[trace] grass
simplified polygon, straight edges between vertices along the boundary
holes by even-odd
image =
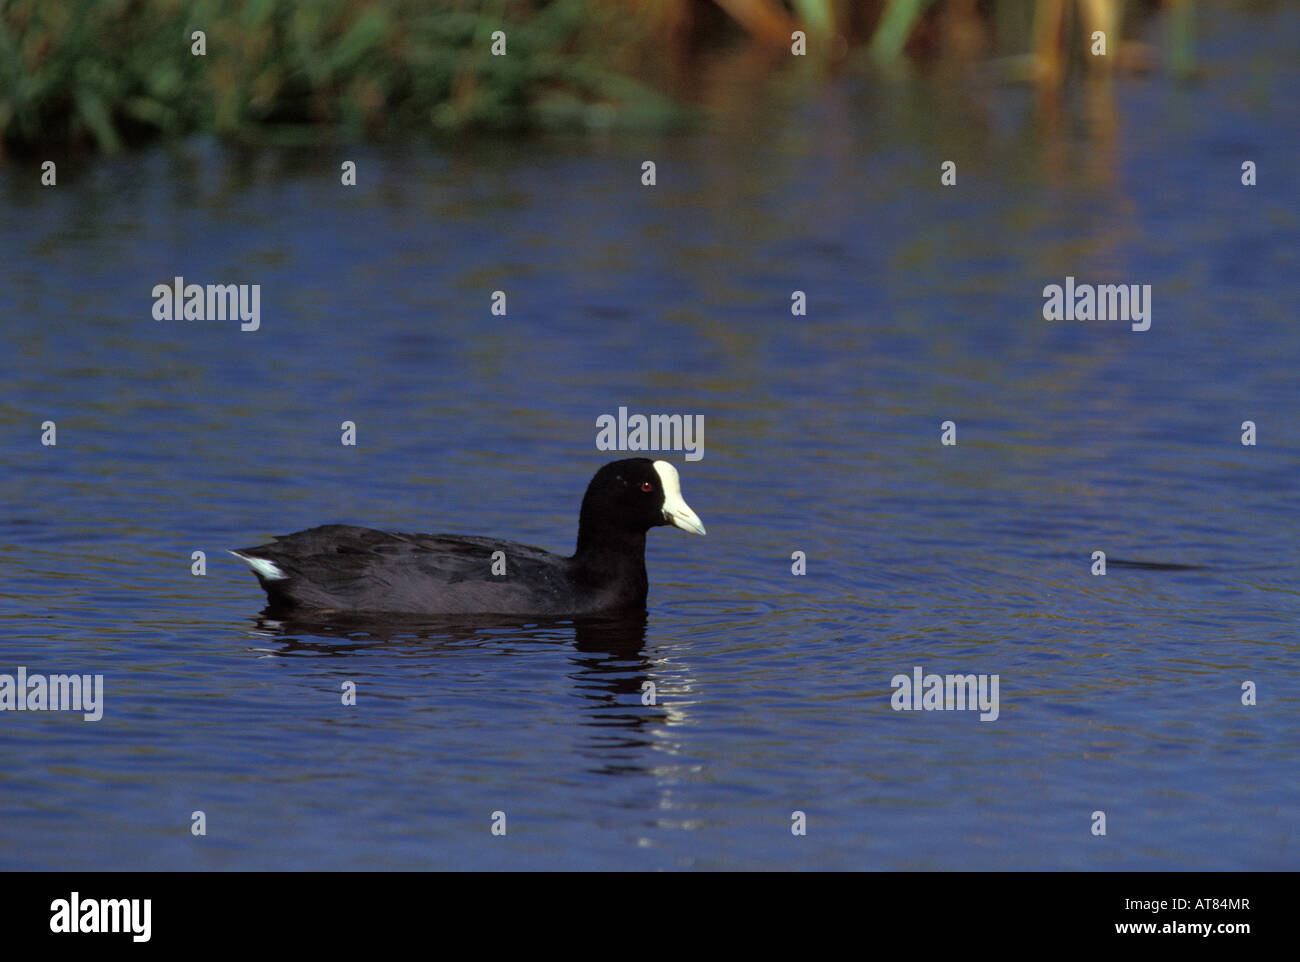
[[[0,15],[0,139],[11,147],[47,143],[87,144],[110,153],[134,141],[202,130],[241,140],[318,140],[323,134],[348,139],[414,126],[436,130],[664,124],[680,120],[683,113],[664,97],[617,67],[630,18],[586,0],[558,0],[548,3],[453,1],[436,5],[405,0],[380,3],[361,0],[129,0],[10,0]],[[491,34],[505,32],[507,56],[491,55]],[[194,56],[191,37],[196,29],[205,33],[206,55]]]

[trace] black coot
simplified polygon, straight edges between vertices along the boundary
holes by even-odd
[[[268,594],[273,609],[369,613],[571,615],[644,608],[648,587],[644,556],[646,530],[668,523],[703,536],[704,525],[682,498],[677,470],[669,462],[637,458],[608,463],[595,474],[582,501],[576,550],[571,558],[513,542],[471,536],[388,533],[356,526],[324,525],[274,539],[274,543],[232,552],[250,566]],[[504,562],[504,574],[493,574],[494,562]]]

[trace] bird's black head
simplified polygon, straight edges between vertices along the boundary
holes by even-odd
[[[706,533],[703,523],[682,498],[678,473],[670,463],[643,458],[634,458],[609,463],[599,470],[590,483],[582,503],[579,530],[580,544],[583,536],[601,530],[614,530],[642,534],[651,527],[672,524],[684,530],[702,535]]]

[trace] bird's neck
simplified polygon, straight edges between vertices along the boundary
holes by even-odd
[[[627,586],[644,601],[648,585],[645,563],[645,531],[636,532],[605,526],[581,524],[575,553],[572,558],[575,575],[583,581],[594,586],[620,583]]]

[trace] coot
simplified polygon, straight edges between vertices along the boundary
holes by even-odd
[[[330,611],[364,613],[572,615],[644,608],[648,587],[644,558],[646,530],[668,523],[704,536],[705,526],[682,498],[678,474],[670,462],[636,458],[611,462],[600,469],[589,484],[581,506],[576,551],[571,558],[513,542],[473,536],[388,533],[350,525],[326,525],[275,538],[272,543],[231,552],[251,566],[276,611]]]

